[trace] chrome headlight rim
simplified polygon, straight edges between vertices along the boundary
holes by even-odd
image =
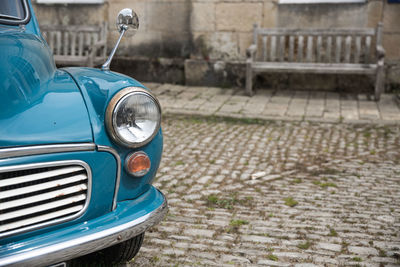
[[[106,110],[105,118],[105,122],[107,130],[110,135],[115,142],[120,145],[126,147],[131,148],[135,148],[143,146],[150,142],[157,134],[159,132],[161,123],[161,106],[158,100],[153,93],[147,90],[140,87],[126,87],[115,94],[109,103]],[[122,140],[116,132],[114,125],[114,117],[116,113],[115,111],[119,103],[126,98],[134,94],[140,94],[145,95],[153,100],[156,105],[160,115],[155,129],[153,133],[145,140],[141,142],[129,142]]]

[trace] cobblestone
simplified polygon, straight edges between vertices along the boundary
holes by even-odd
[[[298,121],[281,121],[256,123],[212,118],[184,117],[167,116],[163,121],[164,143],[163,159],[154,184],[165,193],[169,201],[170,209],[169,214],[160,224],[147,231],[142,248],[137,256],[128,266],[345,266],[400,266],[400,125],[325,123]]]

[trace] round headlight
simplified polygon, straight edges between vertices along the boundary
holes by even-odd
[[[141,88],[133,87],[129,87],[120,91],[113,97],[108,106],[106,112],[106,125],[109,133],[116,142],[122,145],[130,147],[139,147],[149,142],[157,133],[159,131],[161,119],[161,109],[158,101],[151,93]]]

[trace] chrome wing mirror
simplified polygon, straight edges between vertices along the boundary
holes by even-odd
[[[122,38],[126,31],[131,30],[132,30],[133,34],[135,34],[139,27],[139,20],[137,15],[132,9],[126,8],[120,11],[117,17],[116,24],[118,30],[120,34],[119,38],[115,46],[111,52],[107,60],[102,66],[102,70],[108,70],[110,69],[110,65],[114,55],[120,43]]]

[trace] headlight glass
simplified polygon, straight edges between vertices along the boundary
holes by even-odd
[[[137,147],[145,144],[150,141],[159,130],[161,118],[161,111],[160,106],[156,98],[146,91],[140,88],[129,87],[119,92],[112,100],[107,110],[107,125],[111,134],[116,141],[122,145],[130,147]],[[110,110],[108,110],[112,108],[112,114]]]

